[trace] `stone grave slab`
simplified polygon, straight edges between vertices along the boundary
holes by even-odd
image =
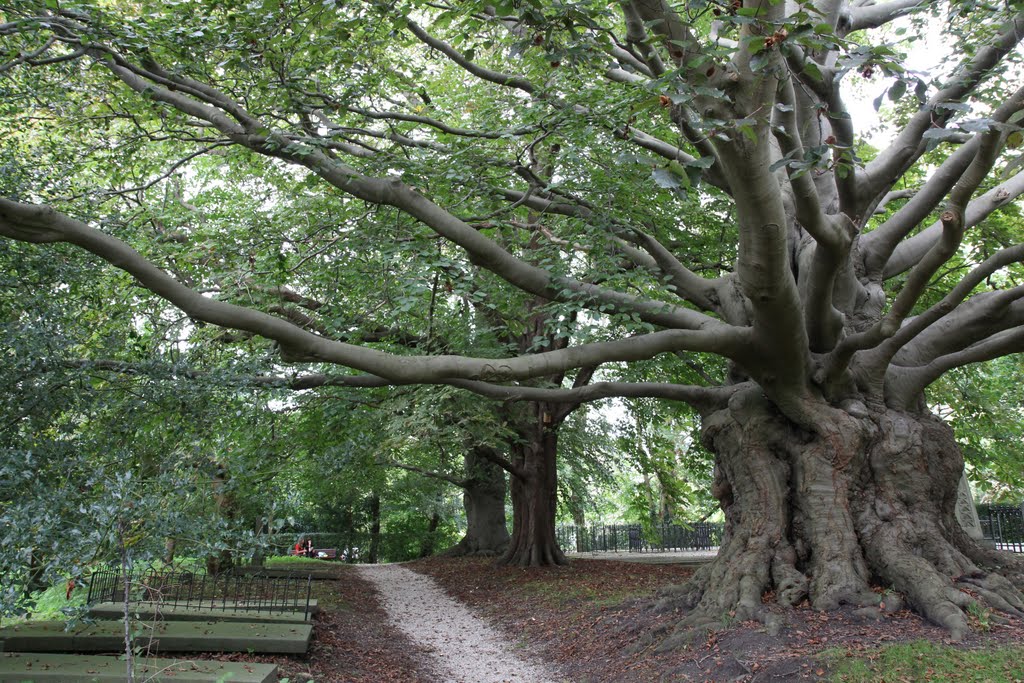
[[[230,570],[232,574],[244,576],[251,575],[258,575],[265,576],[269,578],[277,578],[306,579],[307,577],[313,580],[338,580],[342,578],[338,571],[329,569],[325,570],[306,570],[283,568],[243,567],[235,567]]]
[[[239,601],[227,599],[215,599],[211,602],[208,598],[202,601],[194,599],[186,602],[186,607],[193,608],[210,608],[220,610],[225,608],[229,610],[267,611],[267,602]],[[296,611],[301,612],[306,609],[306,600],[284,600],[275,601],[275,605],[284,607],[283,611]],[[317,599],[309,599],[308,613],[312,615],[320,612]],[[168,604],[152,601],[136,601],[131,604],[145,605]],[[99,604],[115,604],[121,606],[120,601],[110,603],[96,603]]]
[[[0,683],[46,683],[50,682],[69,683],[122,683],[125,679],[125,662],[118,657],[89,655],[55,654],[2,653],[0,657]],[[138,680],[153,683],[212,683],[224,681],[231,683],[270,683],[277,680],[277,665],[233,662],[139,658],[135,669]]]
[[[256,623],[248,622],[201,622],[165,621],[151,626],[140,621],[143,631],[136,639],[136,645],[154,652],[239,652],[301,654],[306,652],[312,632],[312,625],[303,624]],[[116,652],[123,650],[123,623],[119,621],[98,621],[92,624],[84,624],[66,632],[62,621],[23,622],[0,630],[0,652],[75,652],[79,653]]]
[[[214,621],[268,623],[289,623],[304,624],[311,623],[301,611],[268,611],[262,611],[215,607],[203,607],[176,605],[167,605],[161,606],[154,603],[139,603],[131,605],[131,614],[145,622],[154,621]],[[110,602],[97,604],[89,608],[89,615],[97,619],[117,620],[123,618],[123,604]]]

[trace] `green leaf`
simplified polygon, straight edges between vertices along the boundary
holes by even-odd
[[[873,103],[873,107],[876,112],[879,111],[881,106],[883,102],[887,91],[883,90],[879,96],[874,99]]]
[[[943,102],[935,105],[935,109],[941,109],[962,112],[969,112],[971,108],[968,103],[956,102]]]
[[[924,104],[927,100],[927,84],[921,79],[917,79],[915,87],[915,94],[920,104]]]
[[[706,156],[687,162],[687,166],[705,169],[709,168],[715,164],[715,158],[711,156]]]
[[[681,187],[680,177],[673,173],[668,168],[656,168],[652,170],[651,176],[658,186],[665,189],[677,189]]]
[[[901,79],[895,82],[888,92],[889,101],[896,102],[903,97],[907,89],[907,82]]]

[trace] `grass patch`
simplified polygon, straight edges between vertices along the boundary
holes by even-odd
[[[926,641],[916,641],[911,643],[895,645],[875,650],[855,651],[840,649],[827,650],[819,655],[830,666],[833,683],[876,683],[881,680],[890,681],[956,681],[960,683],[1017,683],[1024,680],[1024,646],[1018,646],[966,649],[936,644]]]

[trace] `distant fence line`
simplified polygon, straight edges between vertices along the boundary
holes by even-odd
[[[556,538],[564,552],[678,552],[717,549],[721,542],[725,525],[720,523],[700,522],[691,524],[665,524],[648,527],[646,532],[641,524],[597,524],[580,527],[573,525],[557,525]],[[984,536],[1001,549],[1017,553],[1024,553],[1024,504],[977,504],[977,509]],[[369,534],[317,532],[291,530],[275,534],[268,539],[268,554],[287,554],[299,537],[310,538],[316,548],[337,548],[340,558],[357,561],[369,546]]]
[[[556,539],[564,552],[678,552],[715,549],[720,545],[725,524],[702,522],[688,525],[682,524],[668,524],[651,526],[645,531],[641,524],[599,524],[580,527],[573,525],[559,525],[556,529]],[[1024,504],[977,504],[977,509],[984,537],[994,543],[997,548],[1016,553],[1024,553]]]
[[[717,549],[721,542],[724,524],[701,522],[692,524],[670,524],[656,525],[645,530],[640,524],[598,525],[589,525],[582,527],[571,525],[559,525],[556,529],[556,539],[564,552],[676,552]]]
[[[990,540],[1000,549],[1018,553],[1024,553],[1024,503],[1020,504],[980,504],[976,505],[984,537]]]

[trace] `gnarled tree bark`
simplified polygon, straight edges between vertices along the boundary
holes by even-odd
[[[965,611],[975,593],[1005,612],[1024,617],[1024,562],[987,548],[969,537],[957,522],[954,509],[964,461],[948,426],[925,410],[914,412],[884,408],[844,410],[822,407],[815,429],[798,428],[758,392],[748,392],[705,419],[702,438],[716,454],[715,494],[725,512],[727,529],[719,554],[713,562],[701,568],[687,585],[666,592],[663,607],[685,606],[689,612],[665,647],[671,647],[695,626],[716,628],[729,618],[777,620],[764,604],[766,594],[779,604],[794,606],[807,601],[816,609],[834,609],[841,605],[876,606],[888,599],[872,590],[878,586],[890,587],[905,596],[910,605],[960,638],[969,628]]]

